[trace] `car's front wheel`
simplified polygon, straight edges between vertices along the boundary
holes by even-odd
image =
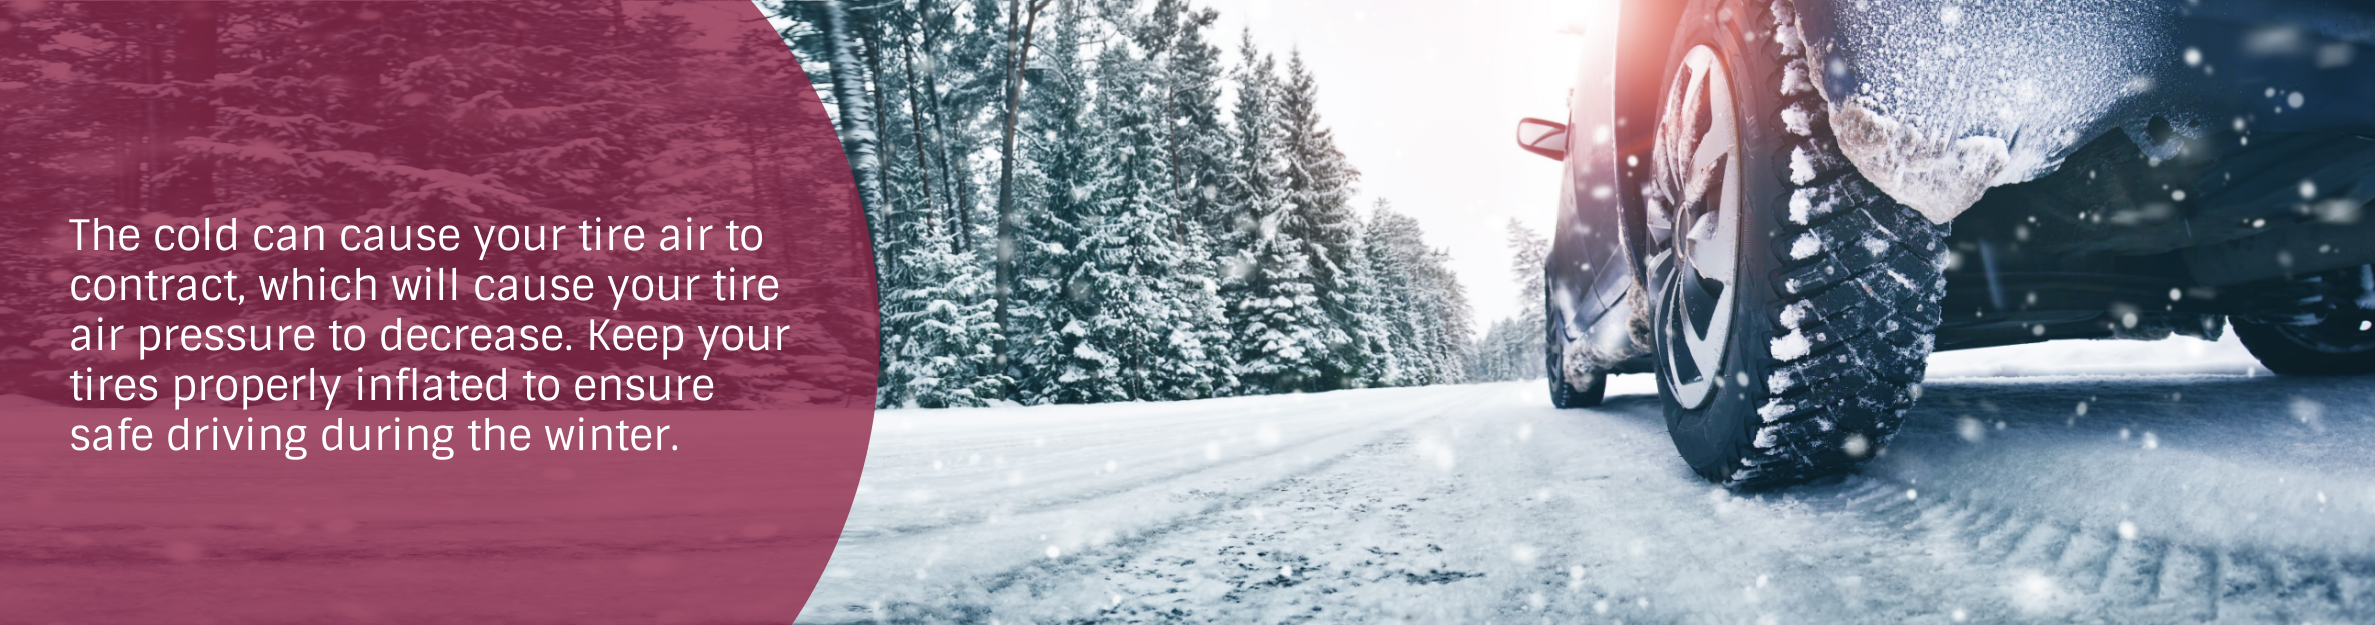
[[[1839,154],[1788,4],[1746,0],[1697,0],[1685,12],[1672,53],[1645,197],[1643,263],[1653,301],[1651,339],[1669,430],[1680,453],[1696,472],[1712,481],[1742,486],[1774,485],[1845,469],[1879,451],[1917,395],[1943,292],[1943,227],[1879,192]]]

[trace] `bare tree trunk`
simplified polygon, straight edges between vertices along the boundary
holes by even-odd
[[[894,183],[888,173],[895,160],[895,137],[891,136],[892,128],[884,125],[896,123],[887,121],[895,112],[885,103],[883,91],[887,89],[886,76],[882,69],[880,44],[872,29],[861,29],[862,35],[858,41],[868,66],[868,74],[874,86],[870,94],[878,128],[883,136],[879,138],[877,146],[882,155],[875,163],[877,179],[882,187],[883,204],[883,214],[886,226],[893,215],[898,214],[896,194],[892,193]]]
[[[161,131],[157,137],[160,166],[169,161],[180,170],[158,188],[159,207],[171,214],[194,215],[214,200],[214,167],[210,160],[191,158],[173,143],[189,137],[210,132],[216,112],[205,94],[194,94],[168,106]],[[171,80],[186,83],[204,83],[212,80],[217,70],[221,3],[192,1],[178,3],[178,19]],[[160,174],[161,170],[152,169],[151,175]]]
[[[839,115],[840,132],[862,202],[871,222],[884,202],[882,182],[879,176],[879,136],[874,112],[865,86],[866,82],[847,8],[842,0],[828,0],[824,5],[824,35],[828,43],[834,96]],[[877,267],[884,258],[882,228],[870,227],[869,239],[873,244]]]
[[[996,310],[996,320],[1006,338],[1001,343],[1000,365],[1010,361],[1012,332],[1008,331],[1014,268],[1012,263],[1014,219],[1012,204],[1017,123],[1025,63],[1028,58],[1036,17],[1052,0],[1014,0],[1009,16],[1007,67],[1007,98],[1003,131],[997,216],[996,265],[996,290],[1000,303]],[[1023,5],[1026,1],[1030,5],[1026,14]]]
[[[902,64],[907,77],[905,84],[918,169],[918,177],[924,199],[926,212],[936,214],[939,208],[934,191],[934,178],[923,120],[926,109],[919,96],[917,86],[918,79],[911,49],[902,45]]]
[[[925,101],[932,113],[931,117],[940,165],[939,175],[957,226],[957,244],[959,250],[971,250],[971,197],[958,182],[955,172],[958,165],[950,148],[950,136],[945,123],[945,100],[939,89],[937,60],[927,56],[921,78]],[[934,0],[919,0],[917,11],[919,18],[919,32],[922,38],[922,50],[937,50],[930,21]]]
[[[142,123],[139,133],[127,142],[126,166],[119,171],[119,202],[137,213],[157,211],[151,182],[160,165],[159,148],[161,141],[162,123],[161,103],[152,98],[142,99]],[[141,83],[154,84],[163,81],[163,50],[154,39],[154,32],[139,42],[142,50]]]

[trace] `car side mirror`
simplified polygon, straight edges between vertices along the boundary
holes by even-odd
[[[1518,122],[1516,137],[1519,147],[1527,151],[1555,160],[1564,160],[1567,152],[1567,125],[1531,117],[1522,119]]]

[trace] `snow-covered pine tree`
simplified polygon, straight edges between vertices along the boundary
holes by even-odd
[[[1251,394],[1325,390],[1332,377],[1321,367],[1333,347],[1347,343],[1348,337],[1322,307],[1310,233],[1303,216],[1287,201],[1288,156],[1284,127],[1277,104],[1280,94],[1274,59],[1257,50],[1248,32],[1240,49],[1242,60],[1236,76],[1238,97],[1233,117],[1235,158],[1228,193],[1238,226],[1231,231],[1234,253],[1227,261],[1231,279],[1227,295],[1238,360],[1237,376]]]
[[[1138,33],[1135,37],[1111,39],[1097,58],[1095,112],[1108,183],[1098,186],[1107,218],[1096,224],[1082,245],[1110,295],[1098,317],[1113,339],[1104,341],[1121,360],[1135,399],[1182,399],[1207,397],[1234,384],[1225,355],[1224,317],[1199,227],[1184,214],[1170,140],[1180,128],[1167,122],[1172,104],[1163,66],[1166,61],[1162,39],[1145,33],[1160,26],[1137,16],[1134,0],[1110,0],[1102,7],[1106,21],[1119,31]]]
[[[1467,380],[1472,358],[1471,317],[1464,290],[1449,267],[1449,254],[1427,246],[1418,220],[1394,210],[1386,201],[1380,199],[1368,222],[1363,239],[1381,288],[1374,300],[1380,302],[1375,312],[1384,325],[1395,360],[1401,368],[1398,376],[1389,380],[1389,385],[1418,385],[1457,383]]]
[[[1012,399],[1033,403],[1163,399],[1464,380],[1473,358],[1465,299],[1440,250],[1427,249],[1412,230],[1403,249],[1379,250],[1350,206],[1353,171],[1317,119],[1315,78],[1302,68],[1287,78],[1246,38],[1239,67],[1229,73],[1208,34],[1217,13],[1177,0],[895,0],[846,4],[849,20],[870,26],[854,38],[864,97],[840,98],[824,4],[768,1],[826,101],[852,100],[870,108],[888,219],[877,213],[882,259],[886,398],[921,393],[888,388],[899,380],[935,379],[960,388],[979,388],[939,364],[901,364],[904,358],[960,363],[980,351],[962,344],[930,348],[903,335],[944,331],[949,316],[974,304],[935,308],[975,274],[949,273],[946,262],[969,257],[984,275],[998,266],[999,250],[1011,248],[1014,288],[1000,303],[1009,323],[976,324],[942,339],[962,342],[1013,332],[1008,359],[978,372],[986,379],[1011,371]],[[1010,203],[999,201],[1008,88],[1006,61],[1032,35],[1024,63]],[[1223,81],[1235,82],[1235,113],[1222,110]],[[1278,104],[1292,97],[1300,108],[1290,121]],[[1012,223],[999,219],[999,206],[1011,206]]]
[[[1520,333],[1515,338],[1521,342],[1512,349],[1521,353],[1536,355],[1530,359],[1521,359],[1520,379],[1543,375],[1544,335],[1540,330],[1545,327],[1545,275],[1543,270],[1549,251],[1549,239],[1512,217],[1506,224],[1506,239],[1512,251],[1510,273],[1518,288],[1519,314],[1515,321],[1519,327],[1536,329],[1532,332]]]
[[[995,75],[978,68],[997,43],[965,22],[961,7],[931,0],[844,6],[842,19],[859,26],[835,31],[831,4],[769,2],[788,41],[807,58],[828,60],[804,63],[814,75],[833,79],[819,85],[841,122],[854,173],[872,173],[882,188],[866,205],[876,244],[883,337],[881,405],[975,405],[1005,397],[1011,385],[997,356],[1005,337],[996,322],[971,319],[972,311],[996,311],[1001,304],[994,289],[966,287],[993,268],[975,244],[986,236],[977,212],[979,188],[968,159],[986,145],[976,130],[1000,90]],[[984,3],[967,3],[972,18],[996,19],[998,14]],[[871,142],[849,132],[854,119],[872,122]],[[938,391],[913,388],[919,378],[949,387]],[[861,91],[840,82],[854,73],[864,79]],[[953,65],[935,60],[943,55],[959,60]],[[848,58],[837,56],[845,48],[856,50]],[[937,343],[911,340],[924,334]]]
[[[1198,362],[1192,373],[1181,378],[1196,382],[1175,388],[1198,388],[1205,379],[1213,384],[1202,396],[1236,393],[1236,352],[1231,344],[1227,306],[1219,291],[1226,278],[1223,262],[1232,252],[1225,243],[1232,219],[1222,191],[1230,175],[1230,134],[1224,123],[1221,100],[1225,70],[1221,49],[1210,41],[1209,30],[1218,17],[1216,10],[1191,8],[1185,0],[1157,0],[1139,38],[1159,69],[1158,83],[1164,108],[1157,117],[1171,182],[1169,203],[1176,241],[1183,248],[1165,291],[1175,297],[1182,324],[1173,329],[1174,340]]]
[[[1383,308],[1390,305],[1375,269],[1367,240],[1362,235],[1366,225],[1356,215],[1351,223],[1352,229],[1351,249],[1346,251],[1339,286],[1339,298],[1343,301],[1347,316],[1347,330],[1353,344],[1342,350],[1356,366],[1349,369],[1344,386],[1351,388],[1401,385],[1404,363],[1393,351],[1390,329]]]
[[[1511,251],[1510,276],[1518,288],[1517,301],[1519,312],[1515,317],[1495,321],[1478,348],[1477,377],[1484,380],[1511,380],[1535,378],[1544,375],[1544,288],[1543,262],[1548,253],[1548,240],[1514,218],[1505,224],[1505,237]]]
[[[883,366],[878,405],[884,407],[982,407],[1005,396],[1011,381],[996,373],[1000,333],[993,310],[999,301],[986,297],[992,279],[970,251],[958,249],[953,235],[934,228],[918,235],[896,262],[910,279],[910,287],[883,293]]]
[[[1371,312],[1379,322],[1384,341],[1378,366],[1372,368],[1373,380],[1379,386],[1400,386],[1430,383],[1433,371],[1428,355],[1422,346],[1426,344],[1427,319],[1420,314],[1417,290],[1407,287],[1379,289],[1371,298]],[[1415,220],[1394,211],[1386,200],[1378,199],[1363,234],[1368,265],[1380,285],[1416,285],[1414,263],[1421,262],[1425,249]]]
[[[1505,318],[1492,323],[1477,349],[1475,378],[1487,381],[1521,380],[1540,376],[1543,362],[1539,348],[1529,349],[1527,336],[1534,336],[1537,344],[1542,333],[1539,326],[1528,326],[1516,318]]]
[[[1016,276],[1009,314],[1012,368],[1017,374],[1017,398],[1027,403],[1087,403],[1129,400],[1132,396],[1119,359],[1112,351],[1110,329],[1101,327],[1101,300],[1119,295],[1090,248],[1111,214],[1103,188],[1115,172],[1103,150],[1108,144],[1090,115],[1091,91],[1082,52],[1094,26],[1074,2],[1056,6],[1031,68],[1022,113],[1022,153],[1015,170],[1015,209],[1021,223],[1014,229],[1013,258]]]
[[[933,3],[921,2],[912,9],[900,3],[880,3],[873,18],[885,26],[867,35],[871,57],[897,57],[899,62],[869,61],[878,79],[875,94],[894,94],[893,105],[876,107],[885,129],[886,203],[881,210],[894,250],[881,277],[886,340],[882,405],[977,406],[1008,396],[1010,381],[999,358],[1006,337],[996,321],[998,306],[990,270],[968,243],[973,240],[970,206],[944,171],[952,157],[945,148],[945,111],[937,93],[926,95],[932,61],[916,62],[917,48],[926,46],[932,25],[924,16]]]
[[[1223,122],[1221,100],[1224,71],[1221,49],[1209,41],[1208,32],[1219,14],[1211,9],[1193,9],[1186,0],[1157,0],[1137,40],[1154,62],[1161,90],[1163,123],[1158,126],[1171,179],[1171,190],[1180,213],[1192,221],[1216,247],[1228,244],[1222,234],[1234,226],[1223,191],[1230,174],[1230,134]],[[1212,249],[1205,256],[1224,257],[1232,250]]]
[[[1317,83],[1297,52],[1291,54],[1283,82],[1274,83],[1278,145],[1285,168],[1280,184],[1286,211],[1292,218],[1279,220],[1279,233],[1301,243],[1311,269],[1310,285],[1324,316],[1315,326],[1327,350],[1313,361],[1321,376],[1313,382],[1312,391],[1357,387],[1372,355],[1362,300],[1363,278],[1358,267],[1361,220],[1350,203],[1358,173],[1348,164],[1318,112]]]
[[[1414,281],[1409,287],[1421,305],[1421,316],[1427,319],[1424,348],[1435,371],[1430,384],[1462,383],[1469,380],[1475,356],[1474,316],[1464,288],[1451,268],[1452,260],[1448,252],[1439,248],[1427,250],[1413,275]]]

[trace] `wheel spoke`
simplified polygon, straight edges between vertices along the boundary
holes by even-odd
[[[1737,139],[1725,126],[1718,126],[1706,134],[1699,142],[1692,160],[1692,169],[1693,173],[1707,171],[1720,161],[1728,157],[1737,143]],[[1728,121],[1728,115],[1718,115],[1718,121]]]
[[[1712,318],[1716,313],[1726,287],[1722,282],[1700,275],[1694,270],[1684,273],[1685,279],[1678,281],[1682,289],[1681,296],[1694,339],[1706,341]]]
[[[1692,350],[1684,349],[1680,350],[1664,349],[1674,380],[1686,383],[1700,382],[1704,377]],[[1684,312],[1673,306],[1666,306],[1665,318],[1661,324],[1667,336],[1666,345],[1690,342],[1689,333],[1694,331],[1684,319]],[[1681,288],[1677,285],[1669,287],[1669,291]]]
[[[1663,112],[1655,161],[1659,170],[1652,176],[1665,232],[1650,266],[1660,303],[1656,318],[1659,357],[1663,360],[1666,385],[1683,408],[1696,409],[1705,403],[1722,371],[1736,310],[1739,226],[1739,137],[1731,94],[1724,68],[1712,50],[1701,46],[1687,54]]]
[[[1702,205],[1711,187],[1722,178],[1723,173],[1728,169],[1724,158],[1718,158],[1712,167],[1694,172],[1682,186],[1682,203],[1686,206]]]

